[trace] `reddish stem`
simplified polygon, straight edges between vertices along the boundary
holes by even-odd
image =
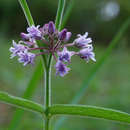
[[[47,51],[48,48],[43,47],[40,47],[36,48],[29,48],[29,50],[42,50],[46,49]]]

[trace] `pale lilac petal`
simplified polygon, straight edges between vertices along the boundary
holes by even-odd
[[[89,62],[90,59],[94,61],[95,62],[96,62],[95,55],[96,54],[92,51],[92,47],[91,49],[89,48],[85,48],[81,50],[80,49],[79,55],[80,57],[88,62]]]
[[[31,37],[37,39],[35,40],[40,40],[42,38],[42,34],[40,30],[39,29],[39,24],[36,28],[33,24],[32,26],[27,28],[27,31]]]
[[[91,38],[87,38],[88,34],[88,32],[87,32],[83,35],[79,35],[81,34],[76,35],[78,36],[77,40],[76,38],[74,42],[76,44],[74,45],[80,48],[84,48],[87,47],[88,44],[92,42],[92,39]]]

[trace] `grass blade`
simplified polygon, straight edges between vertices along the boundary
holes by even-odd
[[[57,29],[61,29],[60,28],[62,21],[64,11],[66,0],[59,0],[58,8],[55,22],[55,25]]]
[[[36,112],[40,113],[44,113],[44,109],[42,105],[36,103],[29,100],[13,96],[10,95],[6,93],[2,92],[0,92],[0,101],[5,102],[3,103],[9,104],[13,106],[21,108],[27,110]]]
[[[97,61],[96,65],[93,67],[88,76],[89,77],[86,81],[86,78],[82,85],[80,89],[76,95],[75,96],[70,103],[73,104],[74,104],[78,103],[86,92],[86,88],[87,89],[89,84],[95,76],[97,72],[101,67],[104,63],[109,57],[111,53],[114,49],[115,47],[119,42],[119,41],[128,28],[128,27],[130,23],[130,18],[128,18],[124,23],[117,34],[116,35],[113,39],[104,53],[104,54],[99,61]],[[63,117],[61,117],[55,124],[55,130],[59,129],[59,128],[62,124],[67,118]]]
[[[35,91],[37,87],[37,83],[38,84],[40,79],[43,74],[43,72],[42,67],[43,69],[41,61],[36,67],[31,79],[30,80],[26,89],[24,93],[23,98],[27,99],[31,99],[31,98]],[[15,112],[14,113],[13,118],[10,123],[8,130],[15,130],[17,127],[18,126],[20,125],[21,120],[24,113],[24,110],[20,109],[17,108]]]
[[[26,0],[18,0],[22,8],[24,13],[29,26],[34,25],[34,22],[31,14],[28,6]]]
[[[60,27],[60,29],[61,31],[64,27],[67,21],[71,14],[72,10],[74,6],[74,0],[70,0],[70,2],[68,4],[67,8],[63,17],[63,19],[62,23]]]
[[[112,109],[99,107],[94,106],[82,105],[52,105],[54,106],[50,107],[49,112],[53,115],[66,115],[81,116],[94,118],[103,119],[112,120],[110,121],[119,122],[126,123],[130,124],[130,114],[120,111]]]

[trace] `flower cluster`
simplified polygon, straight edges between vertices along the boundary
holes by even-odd
[[[83,35],[78,34],[76,39],[71,43],[68,43],[68,42],[71,37],[72,33],[67,31],[67,29],[64,29],[60,31],[57,30],[53,22],[51,20],[50,22],[44,25],[43,27],[37,26],[32,25],[32,26],[27,28],[27,33],[23,33],[22,31],[21,36],[22,40],[17,43],[14,40],[13,43],[13,47],[10,48],[11,56],[11,58],[14,58],[16,55],[18,58],[18,60],[21,64],[22,62],[24,66],[28,64],[34,64],[34,61],[37,56],[41,55],[52,54],[52,55],[56,61],[56,66],[55,64],[56,71],[56,75],[64,76],[65,75],[69,72],[70,68],[66,67],[71,63],[71,57],[75,55],[76,55],[85,60],[87,61],[85,62],[89,62],[90,59],[94,61],[96,61],[94,51],[93,53],[92,39],[90,38],[88,38],[88,34],[87,32]],[[77,52],[73,51],[69,51],[68,48],[73,46],[79,49],[79,51]],[[33,52],[31,52],[35,50],[43,50],[39,52],[41,53],[36,54]],[[40,47],[38,44],[37,46],[37,41],[40,41]]]

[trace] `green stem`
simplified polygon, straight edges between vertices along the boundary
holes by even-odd
[[[52,55],[50,55],[48,60],[48,64],[45,72],[45,105],[46,109],[51,106],[51,81],[50,83],[51,77],[51,65],[52,59]]]
[[[52,54],[50,54],[48,61],[47,67],[45,71],[45,110],[46,108],[45,112],[46,116],[45,121],[45,130],[49,130],[49,110],[48,112],[49,108],[50,106],[51,108],[51,66],[52,58]]]
[[[49,118],[45,119],[45,130],[49,130],[49,119],[47,119]]]

